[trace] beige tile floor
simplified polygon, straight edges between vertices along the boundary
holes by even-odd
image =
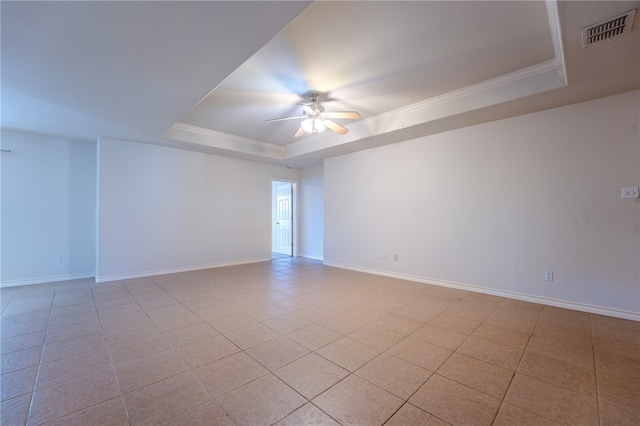
[[[99,284],[84,280],[1,289],[1,425],[271,425],[338,424],[377,425],[528,425],[640,425],[640,323],[619,319],[326,267],[314,260],[284,258],[262,263]]]

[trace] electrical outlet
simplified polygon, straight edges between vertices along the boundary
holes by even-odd
[[[207,250],[203,249],[200,249],[199,251],[199,255],[202,256],[206,255],[207,254]]]
[[[545,281],[552,281],[554,280],[553,276],[553,272],[551,271],[545,271],[544,276]]]
[[[399,260],[399,256],[398,254],[394,254],[394,261],[398,261]]]
[[[66,259],[65,256],[59,256],[58,259],[58,263],[61,264],[65,263]]]
[[[623,187],[621,191],[622,195],[622,199],[638,199],[639,197],[639,188],[637,187]]]

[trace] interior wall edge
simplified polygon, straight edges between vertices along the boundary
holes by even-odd
[[[467,291],[534,303],[589,313],[631,320],[640,322],[640,312],[636,312],[575,302],[502,290],[480,286],[473,284],[456,282],[437,279],[390,272],[325,261],[322,263],[326,266],[333,267],[409,281]]]

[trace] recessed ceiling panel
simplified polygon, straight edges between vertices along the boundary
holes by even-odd
[[[264,123],[267,119],[299,114],[301,110],[295,103],[307,101],[300,96],[311,89],[324,93],[323,104],[327,110],[356,110],[365,118],[371,117],[553,59],[554,51],[545,3],[540,1],[496,2],[389,2],[315,2],[279,34],[233,73],[182,119],[183,123],[279,145],[291,143],[298,125],[296,121]]]

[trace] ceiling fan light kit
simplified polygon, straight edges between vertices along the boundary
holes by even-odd
[[[338,118],[343,119],[356,119],[360,118],[360,113],[353,111],[347,111],[325,112],[325,108],[318,101],[320,94],[319,92],[311,91],[306,95],[311,102],[297,105],[302,106],[303,111],[303,115],[266,120],[265,122],[273,122],[297,119],[303,119],[299,127],[294,136],[299,137],[306,133],[318,133],[322,132],[327,128],[339,134],[346,134],[348,129],[330,119]]]
[[[305,131],[307,133],[317,133],[322,132],[327,129],[323,122],[325,119],[321,117],[314,117],[312,118],[307,118],[301,122],[301,126]]]

